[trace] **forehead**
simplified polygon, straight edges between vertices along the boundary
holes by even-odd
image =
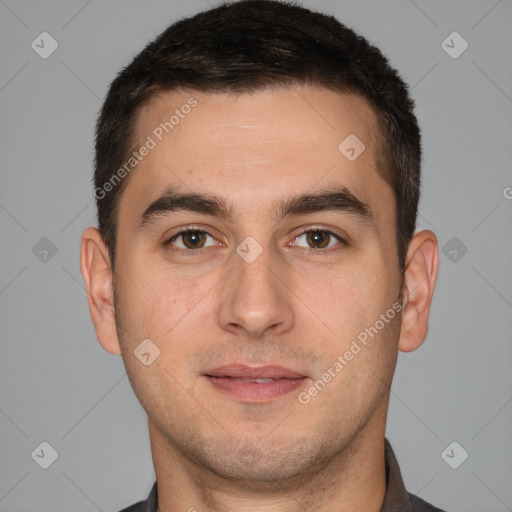
[[[286,195],[303,193],[319,186],[344,185],[368,204],[386,185],[377,171],[377,118],[372,108],[364,98],[351,94],[343,94],[315,87],[283,88],[240,94],[207,94],[194,91],[176,91],[159,93],[151,98],[141,111],[137,119],[135,151],[147,144],[152,147],[131,172],[128,185],[121,199],[121,204],[140,205],[140,211],[172,184],[189,191],[220,193],[231,197],[238,207],[261,209]],[[393,199],[388,190],[380,199]]]
[[[216,140],[222,141],[227,137],[232,138],[231,147],[241,141],[246,147],[252,143],[260,145],[265,142],[277,144],[281,141],[290,142],[299,141],[304,145],[319,144],[337,150],[340,142],[349,134],[357,135],[371,146],[377,134],[376,127],[377,119],[374,111],[367,100],[359,95],[338,93],[324,88],[304,87],[282,87],[275,89],[265,89],[249,93],[223,93],[207,94],[196,91],[180,91],[160,92],[151,96],[140,112],[135,127],[138,140],[152,133],[157,140],[171,134],[176,145],[192,134],[198,142],[206,137],[214,144]]]

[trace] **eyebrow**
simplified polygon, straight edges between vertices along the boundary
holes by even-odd
[[[295,216],[307,213],[322,212],[342,212],[350,215],[365,224],[371,226],[375,222],[369,205],[356,197],[345,187],[337,187],[324,189],[314,193],[308,193],[295,196],[274,202],[272,208],[275,218],[279,220],[290,216]],[[140,216],[140,229],[161,217],[177,211],[185,211],[214,216],[224,220],[233,221],[234,206],[221,197],[209,194],[181,192],[172,186],[165,190],[163,194],[148,206]]]

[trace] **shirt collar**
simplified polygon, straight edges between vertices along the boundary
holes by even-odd
[[[386,477],[386,493],[381,512],[407,512],[412,511],[412,507],[409,494],[406,490],[398,463],[389,441],[385,438],[385,455]]]

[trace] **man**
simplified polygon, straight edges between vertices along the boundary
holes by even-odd
[[[174,24],[147,46],[112,83],[97,125],[95,189],[100,229],[88,228],[82,236],[81,264],[91,314],[100,345],[110,353],[121,354],[133,389],[147,414],[156,481],[147,500],[124,510],[133,511],[353,511],[384,512],[440,510],[406,492],[393,451],[384,436],[390,389],[398,351],[414,351],[425,340],[438,265],[438,241],[431,231],[414,232],[420,185],[420,133],[406,86],[378,49],[331,17],[290,4],[264,0],[248,0],[219,7]]]

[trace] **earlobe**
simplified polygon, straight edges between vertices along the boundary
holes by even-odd
[[[428,322],[432,300],[438,273],[439,259],[438,241],[436,236],[431,230],[424,230],[414,235],[409,245],[404,280],[402,320],[400,337],[398,347],[400,351],[409,352],[418,348],[425,340],[428,330]]]
[[[99,343],[109,353],[120,355],[121,351],[116,329],[113,290],[113,280],[108,251],[101,235],[96,228],[91,227],[86,229],[82,235],[80,257],[80,266],[86,289],[89,309]]]

